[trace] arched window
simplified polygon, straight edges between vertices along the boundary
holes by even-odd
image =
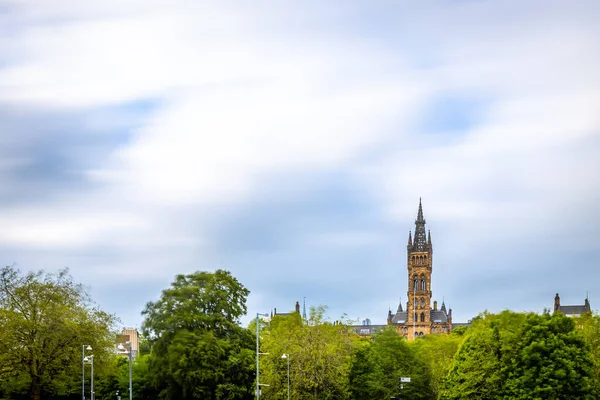
[[[424,308],[425,306],[425,299],[423,298],[421,298],[420,304],[421,308]]]
[[[421,313],[420,318],[420,322],[425,322],[425,314],[423,313]]]
[[[423,332],[419,332],[419,336],[423,336]]]
[[[426,289],[426,282],[424,277],[422,277],[421,280],[421,290],[425,291]]]
[[[414,277],[413,286],[414,290],[417,290],[418,288],[418,278],[416,277]]]

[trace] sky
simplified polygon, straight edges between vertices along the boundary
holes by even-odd
[[[542,311],[553,306],[554,295],[560,292],[562,304],[582,304],[587,294],[593,309],[600,309],[600,3],[596,1],[256,1],[208,2],[169,0],[0,0],[0,255],[5,266],[52,272],[68,267],[74,279],[83,284],[99,307],[118,316],[123,326],[142,326],[145,303],[156,300],[178,274],[227,269],[250,291],[244,325],[260,312],[293,310],[295,302],[328,306],[328,317],[385,324],[387,313],[407,297],[406,243],[421,200],[434,248],[432,285],[433,299],[453,309],[453,322],[465,322],[485,310]]]

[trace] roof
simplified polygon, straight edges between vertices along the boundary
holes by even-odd
[[[559,306],[559,311],[567,315],[578,315],[583,314],[590,310],[584,305],[569,305],[565,306]]]
[[[401,311],[403,312],[397,312],[392,319],[392,323],[397,324],[405,324],[408,318],[408,313],[405,311]]]
[[[387,325],[355,325],[351,326],[351,328],[354,332],[360,335],[368,335],[373,334],[379,331],[387,328]]]
[[[435,323],[444,323],[448,321],[447,314],[443,311],[431,311],[431,321]]]
[[[452,323],[452,327],[453,329],[458,327],[467,326],[471,326],[471,323]]]

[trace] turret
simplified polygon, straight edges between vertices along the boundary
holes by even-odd
[[[560,308],[560,298],[558,293],[556,293],[554,300],[554,311],[558,311]]]

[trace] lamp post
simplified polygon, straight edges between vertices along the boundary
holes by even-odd
[[[84,357],[84,363],[87,363],[91,365],[91,376],[90,395],[90,399],[93,400],[94,400],[94,386],[93,367],[94,357],[93,355],[89,355],[91,356]]]
[[[85,367],[84,369],[85,361],[85,350],[91,351],[92,347],[89,345],[82,345],[82,400],[85,400]]]
[[[129,362],[129,399],[132,400],[132,350],[131,343],[130,341],[126,341],[127,348],[121,344],[119,344],[118,349],[121,353],[122,354],[128,354]]]
[[[257,400],[260,399],[260,387],[261,385],[259,379],[259,355],[261,354],[259,351],[259,316],[268,317],[268,314],[258,313],[256,315],[256,396]]]
[[[287,394],[288,400],[290,400],[290,355],[288,354],[283,354],[282,357],[283,359],[287,359]]]

